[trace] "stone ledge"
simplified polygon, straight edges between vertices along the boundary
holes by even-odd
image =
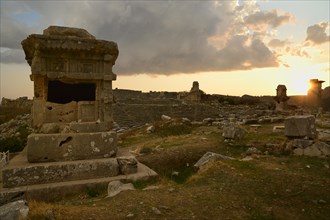
[[[137,173],[125,175],[120,175],[112,177],[93,179],[72,181],[46,184],[27,186],[18,187],[9,189],[7,188],[0,188],[0,205],[22,198],[29,200],[48,201],[54,201],[63,199],[67,196],[73,195],[84,192],[89,188],[102,188],[107,189],[108,183],[115,180],[119,180],[123,182],[132,182],[140,180],[149,180],[157,178],[158,174],[154,171],[148,167],[143,164],[138,163],[138,168]]]
[[[53,183],[57,182],[77,180],[97,178],[105,177],[109,177],[119,175],[119,165],[116,158],[106,158],[108,159],[85,160],[77,161],[59,162],[36,164],[31,164],[23,166],[17,166],[4,168],[2,172],[2,176],[3,186],[9,188],[13,187],[31,185],[43,183]]]

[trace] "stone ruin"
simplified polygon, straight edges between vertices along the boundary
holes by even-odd
[[[287,109],[288,107],[287,101],[290,99],[287,95],[287,89],[285,85],[278,85],[276,91],[276,96],[274,98],[275,102],[276,100],[275,109],[277,111],[282,111]]]
[[[321,107],[322,91],[322,83],[326,81],[324,81],[316,79],[311,79],[310,82],[310,89],[308,90],[307,99],[307,105],[311,107],[317,107],[315,108]]]
[[[118,48],[116,42],[97,40],[86,31],[82,29],[51,26],[44,30],[43,35],[33,34],[22,42],[27,61],[31,67],[31,79],[34,83],[34,95],[32,111],[32,120],[36,133],[29,136],[27,146],[27,156],[29,162],[45,162],[75,160],[110,157],[115,155],[117,150],[116,143],[116,134],[110,131],[113,123],[112,110],[113,97],[112,92],[112,81],[117,79],[112,69],[118,56]]]
[[[194,81],[191,89],[189,93],[185,92],[179,93],[178,98],[180,100],[188,101],[193,102],[201,102],[202,98],[202,94],[204,94],[204,92],[203,91],[199,89],[199,83],[198,81]]]
[[[110,41],[98,40],[84,29],[53,26],[49,26],[42,34],[31,34],[22,43],[27,62],[31,67],[31,79],[34,83],[34,94],[32,110],[32,124],[35,132],[28,136],[27,146],[19,157],[2,171],[3,187],[8,188],[39,184],[54,183],[77,180],[91,180],[99,178],[106,178],[121,175],[137,174],[138,168],[148,170],[148,176],[156,176],[155,172],[137,162],[135,158],[117,153],[117,133],[112,131],[113,123],[113,103],[112,82],[116,77],[112,70],[119,53],[117,43]]]

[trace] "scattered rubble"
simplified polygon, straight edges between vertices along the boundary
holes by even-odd
[[[9,138],[15,136],[19,136],[20,134],[20,129],[25,128],[24,130],[29,133],[31,133],[33,130],[31,126],[31,115],[29,114],[25,114],[23,115],[19,115],[13,119],[5,123],[1,124],[0,125],[0,132],[1,130],[0,136],[0,140],[2,139]]]

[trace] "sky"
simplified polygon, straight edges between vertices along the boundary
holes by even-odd
[[[250,1],[245,0],[205,1],[103,1],[99,0],[91,1],[36,1],[0,0],[0,54],[0,97],[13,98],[24,96],[33,97],[33,83],[30,79],[30,69],[21,46],[21,41],[31,34],[38,34],[51,25],[84,28],[96,38],[118,42],[119,56],[113,69],[117,76],[117,80],[113,82],[113,88],[139,90],[146,92],[153,91],[189,91],[194,81],[198,81],[201,90],[209,94],[237,95],[241,96],[245,94],[258,96],[265,95],[276,95],[276,87],[280,84],[286,85],[288,95],[303,95],[307,93],[309,79],[317,78],[324,81],[323,88],[330,85],[330,59],[329,12],[330,4],[328,0],[275,0]]]

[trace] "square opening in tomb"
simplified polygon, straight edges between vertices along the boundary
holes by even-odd
[[[70,102],[73,101],[79,102],[80,101],[95,101],[96,97],[96,85],[93,83],[80,83],[74,84],[64,83],[60,81],[49,81],[48,84],[48,90],[47,101],[61,104],[65,104]]]

